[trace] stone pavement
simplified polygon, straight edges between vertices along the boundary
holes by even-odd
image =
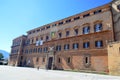
[[[20,67],[4,66],[0,66],[0,80],[120,80],[120,77],[118,76],[101,75],[95,74],[84,73],[76,72],[59,71],[49,70],[40,69],[38,70],[35,68],[26,68]]]

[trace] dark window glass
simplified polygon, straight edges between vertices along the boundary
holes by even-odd
[[[85,64],[89,64],[89,57],[85,57]]]
[[[78,35],[78,29],[73,30],[75,31],[75,35]]]
[[[70,57],[67,59],[67,63],[71,63],[71,58]]]
[[[67,19],[69,20],[66,20],[66,24],[67,23],[71,22],[71,19]]]
[[[59,22],[59,25],[62,25],[63,23],[64,22]]]
[[[70,32],[68,31],[66,31],[66,37],[69,36]]]
[[[98,49],[99,48],[103,47],[103,41],[95,41],[95,45]]]
[[[83,18],[90,16],[90,14],[86,14],[82,16],[84,17]]]
[[[59,38],[63,37],[62,36],[62,33],[59,33]]]
[[[90,27],[88,26],[86,27],[84,27],[83,30],[83,34],[89,34],[90,32]]]
[[[65,44],[64,46],[64,50],[69,50],[69,44]]]
[[[61,58],[58,58],[58,63],[61,63]]]
[[[45,58],[43,58],[43,62],[45,62]]]
[[[49,39],[49,36],[46,36],[46,41],[50,40]]]
[[[98,24],[96,24],[94,28],[94,31],[97,32],[101,31],[102,29],[102,24],[100,23]]]
[[[93,14],[97,14],[103,11],[100,10],[97,10],[93,12],[95,13]]]
[[[50,27],[51,26],[47,26],[46,29],[49,29]]]
[[[41,31],[45,30],[45,28],[41,28]]]
[[[56,26],[56,24],[53,24],[52,27]]]
[[[39,60],[38,56],[36,59],[36,62],[40,61]]]
[[[78,43],[74,43],[73,45],[73,49],[78,49],[79,48],[79,44]]]
[[[61,51],[61,45],[57,45],[59,46],[56,46],[56,51]]]
[[[76,20],[80,19],[79,15],[78,17],[75,17],[74,20]]]
[[[44,49],[45,54],[48,50],[48,48],[46,46]]]
[[[39,29],[36,31],[39,32],[41,30]]]
[[[85,42],[84,44],[83,42],[83,48],[89,48],[90,43],[89,42]]]

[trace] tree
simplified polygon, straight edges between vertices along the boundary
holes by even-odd
[[[5,57],[3,55],[1,52],[0,54],[0,60]]]

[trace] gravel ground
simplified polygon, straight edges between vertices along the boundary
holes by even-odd
[[[37,70],[36,68],[26,68],[20,67],[4,66],[0,66],[0,80],[120,80],[120,77],[118,76],[116,76],[103,75],[95,74],[85,73],[73,72],[62,71],[48,70],[41,69]]]

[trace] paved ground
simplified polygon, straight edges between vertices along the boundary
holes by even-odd
[[[118,76],[110,76],[106,75],[90,74],[86,73],[72,72],[60,71],[46,70],[42,69],[38,70],[34,68],[22,68],[18,67],[4,66],[0,66],[0,80],[120,80],[120,77]]]

